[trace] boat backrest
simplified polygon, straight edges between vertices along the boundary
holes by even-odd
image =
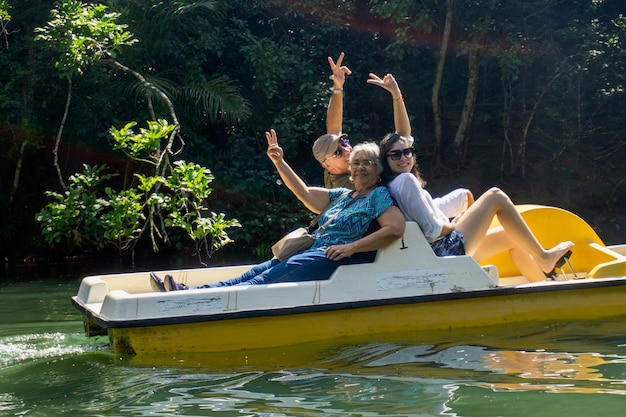
[[[328,281],[317,281],[326,302],[333,298],[331,293],[335,291],[339,294],[351,293],[355,300],[368,293],[370,297],[376,292],[381,297],[396,297],[490,288],[498,285],[496,269],[487,272],[469,256],[455,256],[439,257],[435,255],[416,222],[407,222],[404,236],[384,248],[378,251],[374,262],[366,264],[343,265],[338,268]]]

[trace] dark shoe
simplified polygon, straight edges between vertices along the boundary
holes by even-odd
[[[555,267],[556,268],[562,268],[562,266],[567,262],[569,266],[569,259],[571,256],[573,251],[569,250],[556,262]]]
[[[576,274],[571,265],[568,259],[572,256],[572,252],[573,251],[569,250],[557,261],[553,270],[548,273],[544,273],[547,279],[552,280],[556,280],[558,276],[556,272],[556,267],[562,270],[563,264],[567,263],[569,268],[574,275],[574,278],[576,278]],[[563,271],[560,271],[563,273],[564,279],[567,279],[567,277]]]
[[[181,283],[176,283],[171,275],[166,275],[164,279],[164,284],[166,291],[172,291],[187,290],[190,288],[186,285]]]
[[[557,280],[558,275],[555,270],[554,268],[551,272],[547,273],[544,272],[546,279],[554,281]]]
[[[150,272],[150,276],[151,278],[150,282],[152,290],[155,292],[165,292],[166,290],[163,280],[159,277],[153,272]]]

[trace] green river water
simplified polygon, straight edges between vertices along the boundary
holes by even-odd
[[[83,334],[81,318],[69,302],[78,289],[80,277],[49,272],[36,274],[30,279],[16,279],[7,271],[0,284],[0,416],[321,416],[500,416],[581,417],[626,415],[626,317],[595,321],[567,323],[539,323],[522,326],[480,329],[459,333],[393,335],[386,339],[346,340],[260,352],[236,352],[220,355],[168,355],[140,358],[115,355],[109,352],[106,338],[87,339]]]

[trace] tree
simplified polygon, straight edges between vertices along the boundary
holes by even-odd
[[[453,146],[462,160],[465,159],[467,148],[467,135],[474,113],[479,82],[479,57],[484,53],[485,41],[492,22],[492,17],[493,11],[496,5],[496,0],[489,0],[484,10],[481,14],[468,37],[468,41],[465,44],[464,48],[467,52],[468,58],[468,78],[466,94],[463,106],[460,122],[453,141]],[[476,7],[476,2],[472,2],[472,7]]]
[[[135,174],[139,182],[137,187],[116,191],[104,183],[116,174],[101,175],[106,167],[85,165],[82,173],[73,174],[70,178],[70,185],[64,193],[48,192],[48,196],[52,199],[37,215],[37,219],[42,225],[42,236],[51,244],[68,244],[73,247],[102,249],[112,244],[121,251],[133,249],[144,234],[149,234],[154,252],[159,250],[159,241],[172,242],[168,230],[183,230],[195,245],[195,253],[202,264],[212,253],[232,241],[225,232],[227,228],[239,226],[238,220],[227,220],[224,214],[208,213],[204,205],[212,190],[208,185],[215,179],[209,170],[194,163],[178,160],[173,163],[173,169],[163,176]],[[111,133],[117,146],[133,157],[158,166],[161,160],[160,143],[168,138],[175,127],[163,121],[149,122],[147,129],[140,129],[139,134],[133,131],[134,121],[120,129],[111,128]]]
[[[52,43],[62,54],[56,65],[62,77],[68,79],[68,93],[63,120],[55,143],[55,166],[64,190],[63,194],[47,192],[53,200],[36,217],[42,224],[43,235],[51,243],[60,243],[62,238],[79,247],[86,243],[101,247],[111,242],[120,250],[133,249],[143,233],[150,233],[153,251],[159,251],[159,240],[170,243],[168,228],[182,228],[196,245],[196,252],[202,262],[202,248],[207,256],[231,241],[224,229],[240,224],[235,220],[225,220],[225,215],[212,212],[208,216],[204,215],[203,203],[213,190],[207,186],[214,178],[207,168],[180,160],[170,163],[170,156],[181,151],[173,149],[175,140],[179,139],[181,147],[185,144],[180,135],[181,127],[171,99],[165,91],[136,72],[114,59],[121,45],[132,45],[135,41],[130,33],[125,31],[126,26],[115,23],[120,14],[107,12],[106,5],[91,6],[71,0],[62,4],[51,12],[51,20],[46,27],[38,29],[38,39]],[[124,151],[128,157],[154,166],[155,174],[151,176],[135,174],[140,186],[119,191],[106,187],[103,195],[98,194],[101,184],[113,175],[99,176],[105,168],[85,165],[84,172],[70,177],[72,187],[68,190],[63,181],[57,160],[58,146],[69,108],[73,75],[82,73],[96,63],[104,63],[131,75],[139,81],[142,93],[147,99],[152,116],[156,118],[153,100],[164,104],[173,124],[162,120],[148,121],[148,128],[136,133],[132,130],[136,122],[127,123],[123,129],[110,129],[117,148]],[[169,190],[165,195],[161,191],[162,186]]]
[[[55,66],[59,71],[59,77],[68,81],[67,97],[61,122],[57,134],[53,153],[54,163],[61,187],[65,190],[66,188],[58,161],[58,154],[60,141],[69,111],[72,95],[72,80],[75,74],[82,75],[85,70],[106,57],[114,57],[123,45],[132,45],[135,41],[130,33],[125,31],[126,25],[117,24],[115,20],[119,17],[119,13],[110,13],[105,5],[90,5],[74,0],[64,0],[59,3],[57,7],[51,10],[49,23],[44,27],[35,30],[38,35],[35,39],[48,42],[60,54]]]
[[[0,39],[4,38],[4,42],[7,49],[9,45],[8,43],[9,31],[8,26],[11,19],[11,14],[10,16],[9,10],[11,7],[7,0],[0,0]]]

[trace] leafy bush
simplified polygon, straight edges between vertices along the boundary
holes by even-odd
[[[64,244],[70,247],[85,249],[89,247],[100,249],[112,245],[121,251],[132,250],[141,238],[148,235],[154,251],[158,251],[161,243],[171,244],[170,234],[173,229],[182,230],[195,243],[197,257],[203,262],[214,252],[232,241],[225,230],[240,225],[236,219],[227,220],[224,214],[209,211],[203,206],[213,190],[209,185],[215,179],[209,169],[191,162],[178,160],[169,165],[167,154],[158,152],[161,140],[168,137],[173,129],[164,121],[148,122],[149,129],[141,129],[137,135],[131,129],[136,123],[129,123],[122,129],[110,129],[118,147],[128,152],[133,158],[154,164],[157,170],[163,171],[163,175],[151,175],[135,174],[138,186],[116,191],[104,183],[117,174],[103,174],[107,166],[84,166],[83,172],[72,175],[69,179],[69,184],[64,194],[51,191],[45,192],[52,200],[37,214],[36,219],[42,223],[42,235],[47,242],[55,245]]]

